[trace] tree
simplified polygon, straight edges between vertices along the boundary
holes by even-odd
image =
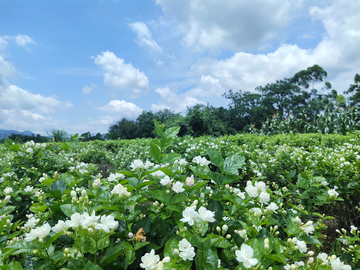
[[[360,75],[358,74],[356,74],[354,78],[354,84],[351,84],[348,90],[343,93],[347,94],[351,94],[353,95],[349,97],[350,103],[349,105],[352,106],[359,106],[360,102]]]
[[[53,129],[55,130],[50,131],[50,137],[51,135],[54,142],[63,142],[68,141],[68,133],[64,130],[59,130]],[[48,131],[47,133],[49,134]]]
[[[111,140],[120,139],[132,139],[136,138],[137,130],[137,126],[134,120],[126,120],[128,119],[124,118],[122,120],[111,126],[110,125],[109,131],[105,136],[106,138]],[[100,132],[95,136],[99,137],[99,134],[101,138],[101,136]]]

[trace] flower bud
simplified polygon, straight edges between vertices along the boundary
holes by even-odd
[[[225,233],[227,232],[228,228],[228,226],[227,225],[223,225],[222,228],[222,232]]]
[[[87,196],[87,193],[85,189],[84,188],[81,192],[82,197],[83,196]]]
[[[135,235],[131,232],[129,232],[128,237],[132,239],[134,236]]]
[[[264,244],[269,244],[269,239],[267,238],[264,239]]]
[[[269,249],[269,245],[268,244],[264,244],[264,247],[267,251]]]
[[[165,263],[170,262],[170,258],[171,257],[167,256],[163,258],[162,262]]]
[[[93,229],[92,228],[88,228],[88,231],[91,235],[93,233]]]
[[[226,239],[230,239],[231,237],[230,233],[229,235],[228,233],[226,236]]]
[[[72,197],[76,197],[77,196],[76,191],[72,190],[70,194]]]
[[[219,234],[221,232],[221,228],[218,226],[217,225],[216,230]]]
[[[179,250],[178,249],[174,249],[173,253],[176,255],[179,255]]]
[[[314,258],[313,257],[309,257],[308,262],[310,264],[312,264],[314,262]]]
[[[69,248],[65,248],[64,251],[64,253],[70,253],[70,252]]]

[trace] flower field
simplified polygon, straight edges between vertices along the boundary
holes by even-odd
[[[165,130],[156,123],[157,139],[127,140],[81,143],[74,136],[69,143],[36,144],[31,142],[19,145],[7,140],[0,148],[0,269],[144,269],[148,270],[195,269],[356,269],[360,269],[359,225],[360,187],[359,182],[360,154],[360,134],[336,135],[308,134],[265,136],[241,134],[216,138],[210,137],[176,137],[179,129],[175,127]]]

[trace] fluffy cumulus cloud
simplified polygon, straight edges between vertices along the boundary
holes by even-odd
[[[299,71],[315,64],[322,66],[329,74],[328,78],[339,92],[346,89],[351,82],[360,65],[360,18],[357,12],[360,8],[360,2],[356,1],[350,2],[338,1],[325,8],[314,7],[310,7],[309,14],[314,20],[321,20],[327,33],[314,49],[303,49],[296,45],[287,44],[283,44],[273,52],[265,54],[253,54],[242,52],[237,52],[231,57],[223,60],[211,59],[202,59],[191,68],[201,76],[207,79],[196,88],[190,91],[195,95],[203,96],[207,94],[212,95],[217,93],[221,95],[220,86],[225,91],[231,89],[235,91],[240,90],[249,91],[253,91],[256,86],[263,85],[270,82],[274,82],[278,79],[292,76]],[[201,86],[207,82],[211,86],[206,88]]]
[[[34,40],[30,37],[26,35],[18,34],[20,35],[18,35],[14,37],[17,44],[21,46],[26,46],[28,44],[36,44]]]
[[[289,11],[294,4],[290,1],[282,0],[275,0],[271,1],[265,0],[248,1],[230,0],[226,1],[225,5],[223,1],[211,0],[156,0],[156,3],[162,6],[165,17],[171,20],[176,20],[184,37],[183,41],[188,46],[200,49],[226,49],[237,50],[254,47],[262,47],[271,39],[277,36],[278,31],[282,29],[286,25],[289,20]]]
[[[151,108],[153,111],[157,111],[165,109],[170,109],[176,112],[185,112],[187,107],[189,107],[193,106],[197,104],[206,104],[203,102],[198,100],[190,95],[186,93],[182,94],[179,95],[173,92],[167,87],[163,88],[157,88],[155,91],[160,95],[160,99],[158,103],[159,104],[152,104]]]
[[[117,118],[128,118],[133,119],[140,115],[142,113],[142,109],[137,106],[133,103],[129,102],[124,101],[126,100],[111,100],[108,104],[102,107],[99,108],[104,111],[109,112],[117,116]]]
[[[92,84],[89,86],[87,85],[82,88],[82,92],[83,94],[87,94],[89,93],[97,87],[96,84],[92,83],[94,84]]]
[[[137,35],[137,39],[136,40],[137,44],[143,47],[148,48],[153,51],[160,51],[162,50],[160,46],[158,46],[158,45],[152,37],[151,33],[146,24],[142,22],[136,22],[128,25]]]
[[[104,75],[104,83],[109,86],[121,89],[126,89],[132,91],[132,93],[136,95],[148,90],[149,81],[145,74],[137,69],[133,67],[131,63],[126,64],[124,59],[116,57],[116,55],[112,52],[106,51],[99,55],[95,58],[95,63],[99,66],[106,71]]]
[[[34,94],[15,85],[11,84],[7,81],[7,77],[10,77],[16,75],[16,71],[15,67],[1,56],[0,57],[0,123],[3,128],[14,128],[14,123],[17,123],[22,130],[29,129],[33,131],[42,127],[44,127],[48,124],[52,126],[55,123],[53,119],[46,115],[53,113],[58,109],[72,107],[71,102],[63,102],[52,96],[48,97],[45,97],[39,94]]]

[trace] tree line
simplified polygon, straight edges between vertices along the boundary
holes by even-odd
[[[189,135],[196,137],[203,135],[219,136],[244,132],[248,132],[255,129],[261,129],[269,119],[276,117],[277,121],[284,121],[288,119],[305,119],[306,123],[316,122],[318,118],[326,112],[345,111],[360,105],[360,75],[356,74],[354,82],[343,94],[349,94],[348,100],[334,89],[330,82],[325,81],[327,73],[319,64],[297,72],[292,78],[287,78],[255,88],[254,91],[241,91],[235,92],[231,90],[223,95],[230,103],[228,108],[198,104],[188,108],[184,116],[167,109],[156,112],[148,111],[143,111],[135,121],[124,118],[109,127],[109,131],[106,135],[105,139],[127,139],[155,137],[155,129],[153,119],[155,119],[167,128],[174,126],[180,126],[179,136]],[[320,90],[315,89],[320,86]]]

